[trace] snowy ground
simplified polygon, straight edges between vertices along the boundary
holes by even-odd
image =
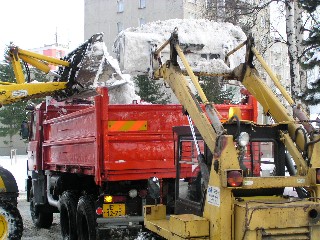
[[[14,176],[18,185],[19,192],[20,191],[25,191],[25,181],[27,177],[27,155],[17,155],[12,157],[12,159],[8,156],[1,156],[0,159],[0,166],[1,166],[10,171]]]
[[[60,232],[59,215],[60,214],[54,214],[54,219],[52,227],[49,229],[38,229],[33,225],[30,213],[29,206],[29,202],[27,202],[26,197],[26,193],[24,192],[20,192],[20,195],[18,201],[18,208],[23,219],[24,230],[23,233],[22,240],[55,240],[62,239]]]

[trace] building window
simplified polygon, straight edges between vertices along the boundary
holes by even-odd
[[[146,8],[146,0],[139,0],[139,7],[140,9],[145,8]]]
[[[145,24],[146,22],[144,18],[139,18],[139,26],[141,26]]]
[[[205,5],[206,8],[208,9],[212,9],[213,7],[213,0],[206,0]]]
[[[266,25],[266,21],[264,17],[262,16],[260,20],[260,25],[263,29]]]
[[[124,1],[122,0],[117,0],[117,12],[120,13],[124,11]]]
[[[117,28],[119,34],[123,29],[123,23],[121,22],[117,22]]]

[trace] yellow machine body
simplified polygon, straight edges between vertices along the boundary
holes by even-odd
[[[171,215],[169,220],[166,219],[166,206],[161,204],[157,205],[148,205],[144,206],[145,227],[163,237],[167,239],[177,240],[188,239],[193,239],[202,240],[209,239],[209,222],[207,219],[191,214],[175,215]]]
[[[16,83],[4,82],[0,82],[0,104],[4,105],[19,101],[23,99],[42,97],[60,90],[66,89],[67,85],[66,86],[67,82],[40,82],[28,83],[25,79],[21,64],[21,60],[29,64],[38,69],[46,74],[50,72],[49,64],[68,67],[70,64],[69,62],[39,54],[21,49],[17,47],[11,47],[9,54],[10,58],[13,68],[16,80]]]
[[[9,104],[15,102],[21,101],[23,99],[33,98],[47,96],[50,92],[50,96],[53,92],[60,90],[62,90],[66,88],[66,82],[50,82],[40,83],[42,82],[34,83],[24,83],[18,84],[14,83],[10,84],[0,82],[0,104],[3,105]]]
[[[317,182],[316,173],[320,171],[320,146],[319,135],[315,130],[312,140],[307,140],[299,130],[302,125],[296,122],[296,120],[281,103],[276,96],[262,80],[247,56],[246,63],[241,65],[233,71],[231,78],[239,80],[261,104],[264,108],[275,120],[279,124],[286,124],[288,131],[278,131],[279,138],[289,152],[297,167],[297,173],[293,176],[286,176],[248,177],[244,175],[241,186],[233,187],[228,186],[227,177],[227,171],[241,169],[239,157],[239,151],[235,144],[236,140],[233,135],[227,135],[217,117],[215,109],[207,100],[190,67],[186,61],[178,44],[177,36],[174,32],[169,41],[165,42],[159,49],[164,49],[165,45],[170,44],[171,58],[154,73],[154,79],[162,78],[166,81],[188,113],[198,130],[205,143],[213,154],[212,164],[207,168],[210,174],[205,191],[202,216],[197,216],[193,214],[181,215],[170,215],[169,220],[166,216],[164,205],[144,206],[144,225],[150,230],[167,239],[246,240],[281,239],[309,239],[316,240],[320,238],[320,186]],[[294,198],[269,195],[263,196],[255,194],[256,190],[283,188],[286,187],[306,188],[310,196],[305,198]],[[203,103],[208,107],[206,113],[201,109],[197,100],[190,89],[189,85],[176,60],[177,55],[181,59]],[[247,54],[252,54],[256,51],[247,39]],[[235,191],[246,191],[249,196],[242,197],[235,197]],[[306,159],[304,149],[307,145],[309,156],[309,163]],[[155,59],[160,51],[156,51]],[[290,99],[289,104],[294,104]]]

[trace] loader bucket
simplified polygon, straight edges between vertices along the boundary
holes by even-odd
[[[247,39],[245,33],[238,27],[230,23],[220,23],[211,21],[204,19],[170,19],[168,20],[151,22],[135,28],[133,27],[125,29],[119,33],[115,40],[113,50],[117,57],[119,62],[120,68],[123,73],[143,75],[158,69],[159,61],[154,62],[153,55],[154,48],[158,48],[170,38],[171,34],[175,31],[179,36],[179,44],[189,64],[194,72],[205,72],[219,74],[230,73],[232,69],[244,61],[245,51],[242,49],[229,57],[229,62],[227,65],[224,61],[226,54]],[[170,58],[170,48],[168,44],[160,52],[159,56],[163,65]],[[183,65],[179,63],[180,67],[184,70]]]
[[[107,86],[113,88],[125,84],[119,72],[117,72],[116,68],[110,59],[103,41],[103,33],[97,33],[77,48],[68,54],[63,60],[70,62],[70,67],[59,67],[58,73],[61,77],[54,80],[61,82],[67,82],[67,88],[57,93],[57,98],[67,98],[71,97],[80,98],[92,96],[97,94],[95,89],[99,86]]]

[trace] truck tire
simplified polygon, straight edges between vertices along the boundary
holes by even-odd
[[[77,195],[70,191],[65,191],[62,195],[60,201],[60,221],[62,238],[65,240],[77,240],[77,227],[76,223],[77,205]]]
[[[30,207],[31,217],[34,224],[37,228],[50,228],[52,224],[53,220],[53,214],[52,212],[48,212],[40,211],[40,209],[39,208],[35,206],[34,201],[33,194],[33,190],[31,190],[30,193]]]
[[[81,240],[95,240],[96,238],[96,221],[94,205],[92,198],[93,197],[87,196],[83,196],[79,199],[77,207],[77,227],[78,239]]]
[[[21,239],[23,231],[23,223],[22,218],[19,211],[16,206],[8,202],[2,201],[0,201],[0,239],[5,239],[16,240]]]

